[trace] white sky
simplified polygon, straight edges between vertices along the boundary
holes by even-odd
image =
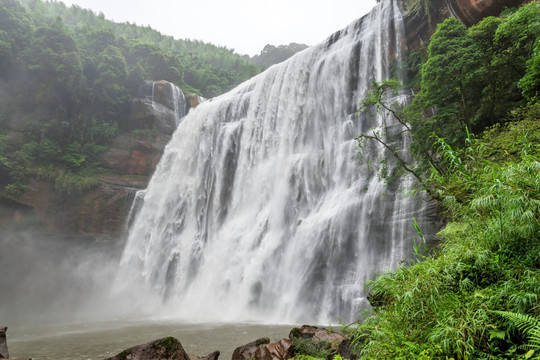
[[[375,4],[376,0],[202,0],[69,0],[61,0],[67,5],[76,4],[83,8],[90,8],[97,13],[103,12],[106,18],[118,22],[129,22],[144,26],[148,25],[166,35],[170,35],[178,39],[187,39],[200,40],[233,49],[239,54],[258,55],[266,44],[285,45],[294,42],[312,45],[324,40],[334,32],[346,27],[349,23],[367,13]]]

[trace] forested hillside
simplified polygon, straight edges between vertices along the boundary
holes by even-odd
[[[50,179],[58,189],[79,191],[97,185],[95,174],[100,168],[99,157],[114,137],[123,132],[134,131],[127,122],[131,102],[143,80],[167,80],[177,85],[186,92],[211,97],[222,93],[261,71],[253,63],[228,49],[196,41],[174,39],[149,28],[127,23],[119,24],[106,20],[103,15],[74,6],[68,8],[61,2],[4,0],[0,4],[0,190],[7,197],[16,198],[23,193],[30,178]],[[15,131],[8,135],[8,128]]]

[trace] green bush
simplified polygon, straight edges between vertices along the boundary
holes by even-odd
[[[375,312],[368,320],[350,331],[357,351],[366,359],[399,358],[467,359],[496,358],[513,358],[528,353],[522,346],[526,341],[516,332],[507,331],[508,325],[492,311],[509,311],[521,314],[537,314],[540,308],[539,294],[540,284],[540,201],[540,128],[537,121],[531,121],[539,105],[532,104],[516,112],[524,120],[491,129],[479,140],[470,137],[469,145],[461,150],[441,149],[444,153],[451,150],[455,165],[446,175],[436,177],[438,191],[450,212],[451,221],[439,234],[444,240],[435,254],[418,263],[413,263],[382,275],[370,283],[370,300]]]

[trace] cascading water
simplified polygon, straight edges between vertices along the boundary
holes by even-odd
[[[321,43],[270,69],[226,94],[202,104],[183,119],[168,146],[144,196],[144,202],[131,227],[115,287],[119,294],[133,294],[139,311],[159,312],[190,321],[240,321],[336,323],[355,319],[360,309],[366,305],[364,285],[366,280],[408,256],[414,236],[412,216],[421,217],[421,199],[403,195],[407,180],[395,181],[389,186],[377,178],[369,163],[378,162],[383,151],[375,146],[366,148],[360,162],[355,136],[376,126],[381,120],[355,114],[372,81],[390,78],[390,63],[400,64],[404,27],[397,0],[383,0],[369,14]]]

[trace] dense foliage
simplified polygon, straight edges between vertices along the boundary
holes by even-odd
[[[505,12],[501,17],[489,17],[468,29],[453,17],[439,25],[429,44],[421,70],[420,91],[410,106],[402,109],[385,102],[386,94],[399,91],[399,83],[393,79],[376,85],[364,104],[363,111],[375,107],[385,116],[411,137],[415,159],[404,159],[392,146],[391,138],[396,131],[395,127],[378,129],[358,140],[385,142],[389,156],[398,156],[398,163],[415,175],[423,187],[442,202],[449,223],[439,234],[441,244],[428,253],[415,249],[416,257],[394,271],[383,274],[369,284],[372,312],[362,324],[353,324],[347,328],[362,359],[494,359],[539,358],[540,264],[540,123],[538,47],[540,28],[540,3],[534,2],[518,9]]]
[[[131,100],[136,97],[138,88],[144,79],[167,80],[177,85],[186,92],[192,92],[209,97],[222,93],[259,72],[256,66],[231,50],[196,41],[176,40],[151,29],[127,23],[119,24],[106,20],[103,15],[74,6],[68,7],[59,1],[25,0],[23,4],[18,0],[3,0],[0,4],[0,194],[14,198],[20,195],[31,177],[40,177],[52,181],[58,190],[65,192],[81,191],[97,184],[96,173],[99,167],[99,157],[111,140],[120,133],[133,130],[128,121]]]
[[[260,54],[252,57],[251,59],[255,64],[264,69],[268,68],[272,65],[282,62],[289,58],[298,52],[303,50],[309,47],[305,44],[291,43],[289,45],[285,45],[275,46],[268,44],[264,47]]]

